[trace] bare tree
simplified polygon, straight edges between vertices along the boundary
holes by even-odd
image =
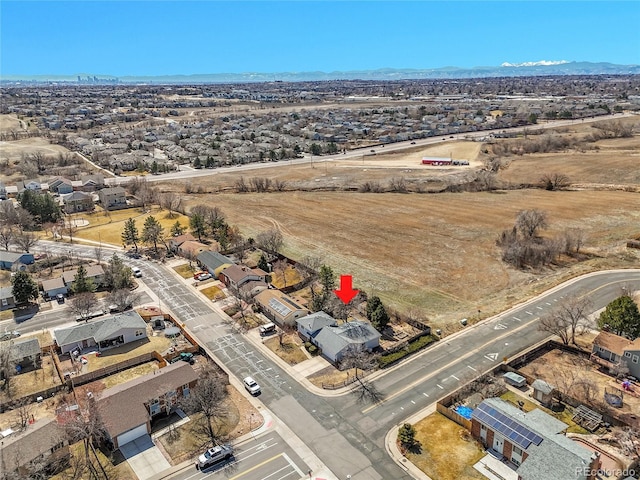
[[[536,237],[539,230],[546,228],[548,226],[547,221],[547,216],[546,212],[536,209],[524,210],[519,212],[516,219],[516,229],[526,238],[532,238]]]
[[[72,311],[79,316],[83,320],[88,321],[90,313],[96,309],[97,302],[97,298],[95,294],[91,292],[83,292],[78,294],[74,295],[68,303]]]
[[[101,265],[104,256],[104,252],[101,243],[100,245],[95,247],[94,250],[94,256],[99,265],[100,263]]]
[[[558,190],[565,188],[570,184],[569,179],[566,175],[558,173],[546,173],[540,178],[540,182],[541,186],[547,190],[553,191]]]
[[[178,195],[174,192],[169,191],[163,193],[159,196],[160,206],[165,209],[169,210],[169,218],[175,218],[175,212],[179,211],[182,203],[182,197]]]
[[[0,377],[4,382],[2,387],[7,397],[12,397],[11,384],[11,378],[15,372],[15,364],[12,358],[11,349],[14,341],[4,341],[0,342]]]
[[[277,255],[282,247],[284,242],[282,234],[279,229],[273,228],[266,231],[259,233],[256,238],[256,243],[258,247],[267,252],[274,255]]]
[[[193,430],[197,438],[202,440],[202,446],[209,444],[217,445],[225,441],[221,428],[229,412],[228,407],[225,402],[228,396],[226,379],[212,368],[205,368],[200,373],[197,385],[190,390],[190,395],[181,399],[181,405],[189,413],[199,412],[202,414],[197,421]]]
[[[35,410],[35,405],[29,397],[22,397],[17,403],[14,407],[14,411],[17,413],[20,425],[20,427],[22,430],[26,429],[30,419],[31,419]]]
[[[122,288],[112,291],[107,297],[108,305],[112,305],[116,307],[118,311],[123,311],[132,306],[138,301],[138,294],[134,293],[130,290],[126,288]]]
[[[340,368],[354,368],[355,379],[357,386],[353,391],[359,402],[365,402],[378,403],[382,401],[384,397],[381,392],[377,389],[375,385],[359,375],[359,370],[365,372],[370,371],[375,369],[377,365],[377,360],[376,356],[359,347],[353,347],[348,349],[340,361]]]
[[[37,244],[38,240],[37,236],[31,232],[21,232],[15,236],[14,240],[17,245],[26,252],[29,253],[31,248]]]
[[[551,310],[552,311],[540,318],[539,329],[553,334],[559,336],[564,345],[572,344],[576,344],[575,336],[581,333],[586,326],[587,318],[592,308],[592,304],[589,298],[585,295],[574,295],[565,298],[560,305]]]
[[[287,288],[287,275],[286,275],[289,265],[285,260],[277,260],[273,265],[273,271],[281,278],[282,282],[283,288]]]
[[[0,246],[4,247],[5,251],[8,251],[10,246],[14,242],[15,235],[11,227],[4,227],[0,229]]]

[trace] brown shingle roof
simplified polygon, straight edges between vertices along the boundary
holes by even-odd
[[[2,449],[3,469],[7,472],[12,472],[20,466],[23,466],[36,459],[41,455],[48,456],[54,446],[62,442],[66,437],[64,429],[57,424],[56,421],[50,418],[42,418],[32,424],[28,425],[25,431],[12,434],[2,440]]]
[[[631,350],[640,349],[640,338],[633,341],[612,333],[602,331],[594,340],[593,344],[603,348],[620,356],[623,356],[625,350]]]
[[[103,420],[111,438],[115,439],[119,435],[146,422],[150,417],[144,403],[153,398],[157,398],[170,391],[175,390],[179,387],[197,380],[198,376],[194,369],[187,362],[177,362],[154,372],[116,386],[102,392],[97,404]]]

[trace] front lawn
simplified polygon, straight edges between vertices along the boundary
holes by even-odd
[[[285,334],[280,342],[278,335],[275,335],[270,338],[263,341],[264,345],[268,347],[273,352],[290,365],[295,365],[303,361],[308,359],[308,358],[302,349],[304,348],[300,339],[297,334]]]
[[[442,480],[481,480],[486,478],[472,467],[473,465],[486,455],[481,445],[472,438],[469,431],[437,412],[428,416],[414,425],[416,432],[416,438],[421,444],[421,453],[407,453],[406,457],[417,467],[433,479]]]
[[[197,270],[192,265],[188,263],[186,263],[173,267],[174,271],[175,271],[182,277],[186,279],[187,278],[193,278],[193,276]]]
[[[162,435],[157,439],[171,464],[175,465],[201,454],[204,449],[210,445],[207,439],[197,435],[195,429],[195,422],[202,414],[198,413],[190,416],[190,421]],[[249,401],[232,386],[228,386],[229,397],[224,401],[227,415],[220,423],[219,432],[222,437],[232,440],[261,426],[263,419],[260,413],[253,407]]]
[[[217,301],[225,298],[225,295],[220,288],[214,285],[209,287],[208,287],[201,290],[199,291],[203,294],[209,299],[213,301]]]

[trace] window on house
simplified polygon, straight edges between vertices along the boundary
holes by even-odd
[[[487,427],[485,425],[481,424],[481,431],[486,431],[487,429]]]
[[[51,453],[52,453],[64,447],[65,445],[64,441],[54,445],[51,449]]]
[[[624,351],[624,356],[627,357],[631,357],[631,353],[627,351],[625,353]]]
[[[633,355],[632,358],[632,362],[637,364],[639,361],[639,356],[637,355]]]

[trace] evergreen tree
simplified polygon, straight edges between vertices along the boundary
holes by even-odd
[[[398,433],[397,439],[403,451],[414,449],[420,444],[416,439],[416,431],[414,427],[409,423],[405,423],[399,428]]]
[[[623,295],[609,303],[598,319],[598,324],[601,329],[606,327],[616,334],[627,337],[633,340],[640,337],[640,313],[636,304],[631,297],[627,295]]]
[[[325,265],[321,265],[319,273],[319,281],[323,288],[322,294],[327,297],[332,293],[335,288],[335,275],[333,271],[330,266]]]
[[[73,281],[71,289],[73,293],[77,294],[91,292],[95,292],[95,287],[94,283],[91,279],[87,277],[87,273],[86,268],[81,264],[77,271]]]
[[[191,214],[190,221],[190,227],[192,231],[197,237],[199,241],[202,241],[202,237],[206,234],[207,227],[205,221],[204,215],[196,212]]]
[[[266,256],[262,252],[257,263],[258,268],[266,272],[270,272],[270,271]]]
[[[152,243],[154,247],[154,251],[157,255],[158,250],[157,247],[157,243],[161,241],[164,233],[163,228],[157,219],[156,220],[154,216],[150,216],[145,220],[141,238],[143,242],[148,243]]]
[[[133,218],[128,218],[125,222],[123,230],[121,237],[124,245],[127,246],[133,244],[137,254],[138,248],[137,244],[140,239],[139,234],[137,227]]]
[[[170,231],[172,236],[178,236],[184,234],[185,228],[182,226],[178,220],[176,220],[176,221],[172,226]]]
[[[384,306],[378,296],[372,296],[367,300],[366,311],[366,315],[368,319],[372,324],[378,331],[382,331],[388,324],[390,320],[389,316]]]
[[[26,271],[19,270],[11,279],[12,285],[12,294],[17,304],[23,304],[36,299],[38,295],[38,287],[36,283]]]
[[[125,265],[118,255],[114,253],[109,262],[105,271],[105,285],[111,290],[116,290],[128,288],[131,284],[132,273],[130,268]]]

